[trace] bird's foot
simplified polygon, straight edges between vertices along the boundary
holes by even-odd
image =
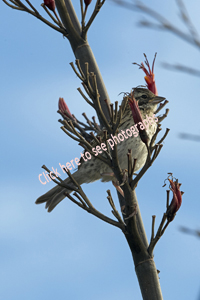
[[[127,176],[128,171],[129,170],[125,169],[123,170],[122,171],[123,175],[122,182],[119,186],[123,186],[128,179],[128,174]]]
[[[120,194],[124,197],[124,193],[120,186],[118,181],[116,180],[117,181],[112,181],[112,183]]]
[[[116,180],[112,180],[112,183],[120,194],[124,197],[124,193],[122,189],[121,190],[121,186],[123,186],[127,180],[128,179],[128,175],[127,174],[128,170],[126,169],[125,169],[122,171],[123,175],[122,182],[120,185],[119,182],[116,178]],[[100,174],[102,175],[100,176],[107,176],[114,177],[114,173],[112,172],[108,173],[110,172],[105,172]]]

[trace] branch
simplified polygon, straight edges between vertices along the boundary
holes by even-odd
[[[181,230],[182,232],[187,234],[196,236],[196,237],[200,238],[200,230],[196,230],[187,228],[188,227],[181,226],[180,228],[180,232]]]
[[[193,38],[194,42],[197,40],[200,40],[199,37],[198,33],[192,22],[190,18],[187,10],[182,0],[176,0],[178,6],[180,11],[180,16],[184,24],[187,28],[190,33],[192,38]]]
[[[64,193],[70,200],[83,209],[92,214],[103,221],[121,229],[124,233],[125,231],[125,225],[121,219],[113,203],[113,208],[115,217],[119,220],[117,221],[116,221],[106,216],[100,212],[96,209],[94,207],[87,197],[85,193],[83,191],[81,187],[78,183],[74,178],[70,171],[69,170],[65,173],[67,173],[69,177],[73,184],[73,186],[70,185],[65,183],[58,175],[57,177],[52,172],[52,175],[56,177],[58,179],[54,179],[51,177],[53,181],[59,185],[60,186],[74,191],[76,192],[72,194],[78,198],[79,202],[68,193]],[[51,172],[47,167],[43,165],[42,168],[46,170],[50,177],[50,172]]]
[[[163,109],[166,104],[170,102],[167,100],[166,99],[164,103],[160,103],[158,108],[157,109],[154,113],[155,115],[162,109]]]
[[[165,114],[163,114],[163,115],[158,117],[158,123],[161,123],[167,116],[169,112],[169,109],[166,109]]]
[[[150,145],[147,147],[148,153],[145,165],[143,167],[135,178],[130,183],[131,188],[134,189],[141,178],[146,172],[153,163],[159,154],[163,146],[161,143],[163,142],[167,135],[169,131],[169,129],[166,129],[166,131],[160,142],[155,145],[155,146],[153,145],[155,140],[156,140],[158,134],[161,130],[160,126],[158,125],[157,129],[150,142]]]
[[[125,224],[122,219],[119,213],[116,208],[112,197],[111,194],[110,190],[107,190],[108,196],[107,198],[113,210],[112,211],[113,215],[116,217],[119,222],[120,223],[125,226]]]
[[[152,216],[152,231],[150,243],[148,249],[150,256],[153,256],[153,250],[158,241],[164,233],[166,229],[169,225],[169,223],[173,221],[175,217],[176,213],[179,209],[182,203],[182,195],[185,193],[179,190],[181,185],[182,184],[178,183],[178,179],[174,180],[176,178],[173,178],[172,173],[168,173],[169,175],[167,179],[169,180],[170,184],[170,190],[167,190],[167,191],[166,212],[164,214],[155,237],[154,234],[155,221],[156,215]],[[173,197],[171,202],[169,205],[169,195],[171,189],[173,193]],[[166,185],[165,183],[163,187]],[[169,178],[171,177],[172,179]]]
[[[56,26],[41,16],[34,6],[27,0],[26,1],[32,9],[32,10],[30,9],[19,0],[14,0],[16,1],[10,0],[8,0],[12,3],[16,5],[11,5],[5,0],[2,1],[10,7],[17,10],[24,11],[30,14],[31,14],[46,24],[50,27],[59,32],[63,34],[63,36],[68,36],[68,34],[65,28],[62,24],[60,21],[60,23],[55,20],[49,11],[48,11],[46,7],[45,10],[56,24],[60,26],[58,27]],[[43,5],[42,3],[42,6],[44,9]]]
[[[93,12],[88,22],[85,27],[85,19],[87,8],[85,10],[82,14],[82,34],[81,34],[84,40],[85,39],[86,39],[87,32],[92,23],[99,12],[101,8],[105,2],[105,0],[96,0],[96,4]]]
[[[60,122],[65,125],[60,128],[67,134],[67,135],[78,142],[79,142],[80,145],[94,157],[96,157],[93,151],[92,152],[93,147],[101,144],[99,140],[98,139],[94,140],[94,135],[90,135],[93,139],[89,141],[87,141],[85,137],[80,133],[76,130],[71,120],[67,122],[66,120]],[[104,151],[105,155],[106,155],[107,159],[102,155],[100,153],[97,157],[97,159],[99,159],[110,167],[111,167],[111,162],[110,158],[109,149],[107,148],[108,151]],[[102,138],[103,136],[103,132],[101,132]],[[95,144],[94,142],[95,140]]]
[[[181,139],[192,140],[190,141],[195,141],[199,142],[200,140],[200,136],[198,135],[184,133],[180,133],[179,136]]]
[[[80,134],[88,141],[90,142],[92,140],[91,135],[92,134],[88,134],[87,131],[94,132],[98,134],[99,134],[102,132],[98,124],[96,123],[95,118],[96,117],[91,117],[93,118],[93,122],[88,119],[85,113],[82,113],[82,114],[87,121],[88,125],[78,120],[74,115],[70,115],[66,110],[63,112],[60,110],[56,111],[63,117],[64,121],[60,119],[58,120],[62,125],[66,125],[66,121],[68,124],[70,120],[71,121],[74,127],[78,129]],[[70,132],[72,132],[73,134],[73,132],[70,128]]]
[[[82,84],[85,90],[90,98],[93,102],[93,105],[90,101],[83,93],[79,87],[78,90],[86,102],[92,106],[94,109],[94,107],[100,96],[98,90],[96,80],[96,78],[93,72],[89,73],[89,65],[86,61],[85,64],[85,74],[81,68],[80,63],[78,59],[76,59],[76,63],[78,70],[78,72],[76,69],[72,61],[70,64],[71,66],[76,75],[77,75],[82,82]],[[90,82],[90,80],[92,82],[92,86]]]
[[[56,17],[56,20],[47,8],[43,2],[41,5],[46,12],[55,23],[62,28],[64,28],[64,27],[59,18],[56,12],[55,10],[54,13]]]
[[[150,256],[153,256],[153,252],[154,248],[158,241],[164,233],[165,230],[169,224],[169,222],[167,222],[167,225],[166,223],[164,230],[163,227],[167,218],[167,214],[165,212],[161,221],[161,222],[157,231],[156,236],[154,236],[154,231],[155,221],[156,215],[152,216],[152,231],[150,244],[148,248],[148,253],[149,251]]]
[[[85,74],[81,68],[79,60],[77,60],[76,59],[77,71],[72,61],[70,64],[73,70],[82,82],[82,84],[86,92],[92,101],[94,103],[91,103],[89,99],[84,95],[80,88],[78,90],[83,97],[85,101],[91,105],[96,110],[97,114],[102,121],[102,125],[105,127],[109,134],[115,134],[116,131],[120,124],[121,120],[121,119],[124,114],[128,99],[128,96],[124,97],[122,104],[120,107],[119,111],[117,111],[117,102],[115,105],[115,110],[114,112],[113,105],[114,104],[109,105],[107,101],[108,100],[104,100],[107,108],[108,114],[111,119],[111,126],[110,124],[107,120],[107,119],[103,111],[99,100],[100,96],[97,85],[96,76],[93,72],[89,72],[89,65],[86,61],[85,66]],[[111,113],[112,110],[112,115]]]
[[[128,9],[130,9],[134,11],[138,11],[147,15],[158,21],[158,23],[154,23],[150,21],[142,20],[139,24],[146,27],[151,28],[162,30],[169,31],[176,35],[182,39],[195,46],[200,49],[200,40],[196,33],[197,32],[194,28],[194,27],[187,14],[187,18],[186,16],[185,9],[183,14],[183,3],[181,0],[177,0],[177,1],[181,15],[182,20],[191,33],[189,34],[188,34],[176,27],[169,21],[163,16],[154,10],[147,6],[141,1],[137,0],[138,1],[132,1],[135,3],[130,3],[126,1],[118,0],[113,0],[116,4],[120,5]],[[184,13],[184,18],[183,16]]]
[[[179,64],[172,64],[166,63],[162,63],[162,66],[167,69],[174,71],[184,72],[185,73],[195,76],[200,77],[200,70],[195,69],[190,67]]]

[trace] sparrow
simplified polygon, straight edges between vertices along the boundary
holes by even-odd
[[[90,160],[84,161],[82,157],[80,160],[80,164],[77,171],[72,174],[75,180],[81,185],[84,183],[90,183],[101,179],[102,182],[113,181],[117,179],[114,176],[113,171],[108,165],[96,157],[92,156]],[[135,167],[135,172],[142,168],[146,161],[148,152],[146,143],[141,140],[139,133],[137,136],[132,136],[117,143],[117,148],[119,163],[122,170],[127,169],[128,162],[127,157],[128,149],[132,149],[132,159],[137,159]],[[146,88],[133,88],[134,98],[137,104],[143,120],[149,117],[154,117],[154,114],[157,108],[157,104],[166,99],[156,95]],[[45,208],[50,212],[66,197],[64,193],[71,193],[72,191],[58,185],[37,199],[35,203],[37,204],[46,203]],[[131,96],[126,104],[125,110],[118,129],[118,132],[125,131],[135,124],[131,107]],[[151,122],[146,130],[148,138],[147,144],[149,144],[153,135],[156,131],[158,125],[154,122]],[[63,181],[67,184],[72,183],[69,177]],[[94,146],[96,141],[91,141]],[[113,174],[112,176],[108,174]],[[102,136],[103,138],[103,131]]]

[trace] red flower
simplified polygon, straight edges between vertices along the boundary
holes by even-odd
[[[170,223],[174,218],[176,213],[179,209],[182,203],[182,196],[183,192],[180,191],[180,188],[181,184],[177,182],[179,180],[173,181],[168,178],[168,179],[170,183],[170,188],[173,193],[173,198],[170,205],[169,206],[167,210],[167,218]]]
[[[44,2],[45,6],[46,6],[51,10],[54,12],[55,10],[55,6],[56,8],[55,4],[55,0],[44,0]]]
[[[138,65],[140,69],[141,69],[145,72],[146,76],[144,78],[147,84],[148,89],[156,95],[158,95],[157,88],[155,82],[154,76],[155,78],[155,76],[153,72],[154,70],[154,65],[157,52],[154,57],[154,59],[152,65],[152,70],[150,67],[146,54],[144,54],[145,60],[145,64],[147,65],[147,69],[144,65],[143,62],[141,64],[133,63],[137,65]]]
[[[63,98],[59,98],[58,106],[60,111],[69,118],[69,114],[70,115],[71,119],[75,119],[74,118],[71,113],[66,103]],[[66,110],[67,112],[68,114],[66,114]]]

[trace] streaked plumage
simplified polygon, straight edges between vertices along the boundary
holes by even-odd
[[[78,183],[80,184],[93,182],[100,179],[104,182],[111,181],[115,178],[108,176],[103,176],[100,174],[106,173],[110,173],[113,171],[108,166],[96,157],[92,157],[91,159],[85,162],[81,160],[81,164],[76,172],[73,173],[73,176]],[[147,151],[146,146],[141,140],[139,135],[136,137],[132,136],[119,143],[117,147],[118,151],[118,156],[121,169],[127,169],[127,157],[128,149],[132,149],[132,157],[137,159],[135,171],[139,170],[144,164],[146,160],[147,155]],[[159,97],[155,95],[147,89],[143,88],[134,88],[134,97],[138,102],[139,108],[143,119],[146,119],[146,115],[152,117],[157,107],[157,103],[165,99],[166,98]],[[71,192],[59,186],[56,186],[48,192],[43,195],[36,200],[36,204],[38,204],[46,202],[46,207],[48,210],[48,212],[52,211],[57,204],[65,198],[64,192]],[[119,127],[119,131],[128,129],[132,126],[135,125],[129,103],[127,101],[125,112],[122,119]],[[157,123],[154,123],[146,130],[150,141],[157,128]],[[72,181],[68,178],[64,181],[68,184]]]

